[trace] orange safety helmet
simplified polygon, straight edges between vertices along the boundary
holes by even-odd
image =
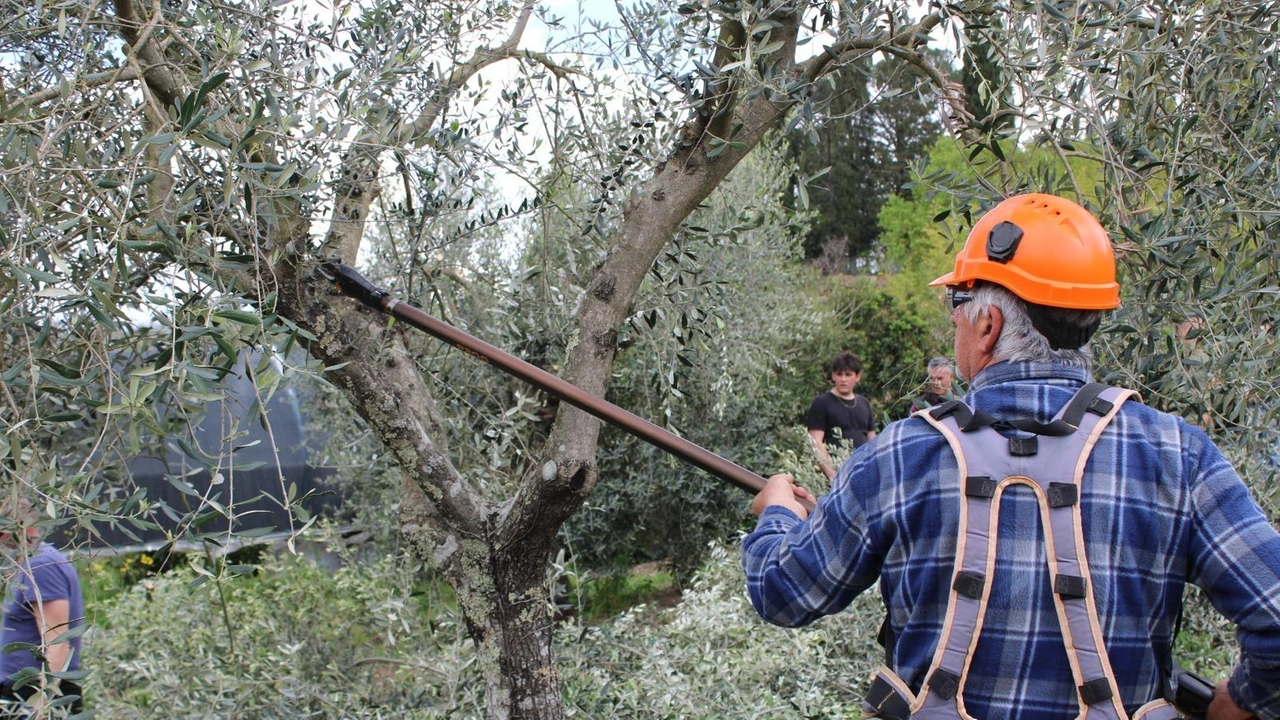
[[[971,285],[978,279],[998,284],[1029,303],[1052,307],[1085,310],[1115,309],[1120,303],[1113,249],[1108,235],[1101,225],[1086,209],[1068,199],[1046,194],[1023,194],[1006,199],[987,212],[972,229],[963,248],[956,257],[953,271],[933,281],[930,285]]]

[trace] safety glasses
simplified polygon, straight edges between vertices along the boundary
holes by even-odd
[[[973,299],[973,291],[954,286],[945,286],[946,298],[950,307],[953,312],[965,303]]]

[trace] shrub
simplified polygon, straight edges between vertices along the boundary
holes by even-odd
[[[472,653],[453,614],[423,607],[423,597],[414,593],[411,572],[390,559],[331,571],[303,558],[269,559],[255,575],[220,581],[227,601],[223,604],[213,581],[193,588],[204,577],[190,566],[158,577],[115,598],[102,613],[105,620],[86,649],[91,705],[102,718],[147,718],[454,717],[458,708],[479,707],[478,682],[468,676]]]
[[[225,582],[225,609],[212,582],[191,587],[202,576],[188,566],[156,577],[113,599],[100,613],[108,621],[95,628],[86,646],[88,704],[103,718],[394,718],[459,720],[486,717],[473,646],[466,637],[451,599],[437,584],[415,587],[407,580],[413,570],[390,558],[331,571],[302,558],[269,559],[257,574]],[[703,567],[689,582],[680,603],[668,609],[642,604],[596,626],[574,621],[559,626],[556,639],[566,716],[578,718],[714,718],[733,717],[806,718],[857,717],[869,675],[882,661],[875,638],[884,612],[876,590],[864,593],[847,610],[799,630],[776,628],[758,619],[747,598],[736,545],[712,544]],[[1193,592],[1177,659],[1210,678],[1221,677],[1234,661],[1235,649],[1220,638],[1230,630]]]
[[[716,718],[735,717],[805,718],[858,716],[865,683],[873,668],[881,663],[881,651],[875,640],[883,610],[876,592],[865,593],[848,610],[799,631],[768,626],[757,617],[745,594],[745,583],[735,548],[713,545],[705,568],[693,578],[679,606],[662,612],[641,605],[598,627],[566,627],[561,634],[560,659],[566,714],[571,717]]]

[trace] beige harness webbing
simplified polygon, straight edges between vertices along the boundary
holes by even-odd
[[[1050,424],[979,422],[959,401],[916,413],[944,435],[956,456],[961,493],[958,537],[949,603],[938,644],[922,689],[915,695],[888,667],[878,670],[866,701],[872,715],[903,720],[974,720],[964,707],[964,683],[982,628],[994,576],[1001,499],[1010,487],[1029,487],[1038,502],[1057,615],[1076,686],[1080,720],[1128,720],[1104,645],[1085,550],[1079,501],[1085,464],[1101,433],[1133,392],[1094,384],[1084,387]],[[1173,720],[1181,715],[1163,699],[1146,704],[1133,715],[1133,720]],[[1004,436],[993,426],[1011,428],[1035,426],[1043,435]]]

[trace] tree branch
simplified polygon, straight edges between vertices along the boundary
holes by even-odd
[[[901,29],[871,37],[848,37],[840,39],[824,48],[822,53],[801,64],[801,72],[810,82],[814,82],[831,71],[832,66],[844,62],[846,58],[877,50],[891,54],[910,63],[929,79],[939,92],[941,101],[948,109],[943,114],[944,122],[952,133],[967,143],[977,141],[978,131],[972,125],[974,117],[966,106],[963,86],[953,81],[948,74],[931,62],[921,48],[926,44],[929,34],[947,18],[941,11],[922,17],[919,22]]]
[[[505,59],[516,58],[522,55],[516,49],[529,20],[534,6],[534,0],[527,0],[521,9],[511,33],[503,43],[493,48],[483,48],[476,50],[470,58],[455,68],[426,109],[405,131],[396,137],[397,141],[403,141],[424,134],[434,126],[446,102],[455,90],[463,85],[483,69]]]
[[[152,8],[152,18],[144,25],[139,18],[132,0],[113,0],[122,36],[140,62],[144,81],[165,106],[176,105],[189,90],[171,71],[162,50],[151,36],[153,30],[161,15],[160,1],[156,0]]]
[[[79,79],[76,84],[76,90],[82,90],[89,89],[119,82],[133,81],[140,77],[138,70],[128,66],[122,66],[115,70],[87,75]],[[15,103],[15,107],[34,107],[59,97],[63,95],[63,89],[56,87],[50,87],[32,93],[21,98]]]
[[[310,331],[316,339],[301,338],[309,353],[330,368],[325,376],[342,390],[358,414],[364,418],[404,470],[411,495],[406,496],[411,534],[441,569],[449,565],[460,545],[484,534],[483,510],[477,494],[451,464],[442,424],[432,397],[404,340],[401,326],[395,326],[384,316],[343,297],[332,294],[327,283],[291,264],[278,265],[278,311]]]
[[[378,179],[382,153],[386,148],[383,144],[357,144],[347,156],[340,171],[334,210],[331,216],[328,233],[320,249],[322,256],[336,258],[353,265],[358,254],[370,208],[379,194]],[[507,39],[495,48],[480,48],[465,62],[456,68],[439,88],[421,113],[410,123],[397,123],[387,143],[394,148],[426,133],[435,125],[453,93],[483,69],[501,60],[534,55],[520,52],[516,49],[534,9],[534,0],[526,0]],[[544,56],[540,61],[545,65],[551,62]]]
[[[803,75],[812,82],[825,75],[832,63],[842,62],[848,55],[860,54],[872,50],[908,49],[916,51],[927,42],[928,35],[946,18],[940,13],[927,15],[917,23],[895,32],[891,31],[871,37],[859,36],[850,36],[839,39],[824,48],[822,53],[814,56],[799,66]]]
[[[942,115],[943,122],[951,133],[967,144],[979,141],[980,133],[973,125],[975,117],[967,107],[964,85],[953,80],[921,53],[913,49],[889,45],[883,50],[908,62],[924,73],[939,91],[940,101],[947,109]]]

